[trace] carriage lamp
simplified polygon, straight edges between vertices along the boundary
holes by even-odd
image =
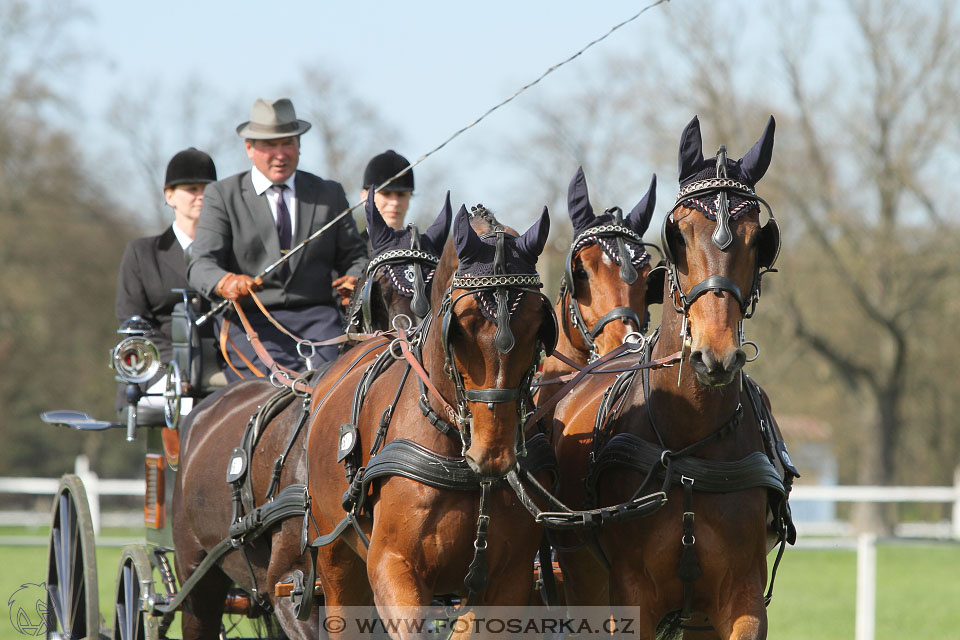
[[[142,336],[131,336],[124,339],[114,348],[112,356],[112,365],[118,376],[124,382],[135,384],[146,382],[155,376],[161,365],[160,355],[156,346],[148,339]]]

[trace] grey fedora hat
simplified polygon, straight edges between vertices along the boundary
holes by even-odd
[[[305,121],[297,119],[292,102],[287,98],[281,98],[273,100],[258,98],[252,106],[250,120],[241,124],[237,128],[238,135],[246,139],[258,139],[262,140],[298,136],[306,132],[311,128],[311,124]]]

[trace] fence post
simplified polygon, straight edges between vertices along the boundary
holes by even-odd
[[[861,533],[858,538],[857,551],[856,621],[855,626],[855,640],[874,640],[875,633],[876,577],[876,535],[872,533]]]
[[[99,535],[100,531],[100,504],[99,481],[97,474],[90,469],[89,458],[85,455],[81,454],[76,457],[75,464],[75,474],[80,477],[86,491],[94,533],[95,535]]]
[[[960,464],[955,468],[954,477],[954,499],[952,513],[952,532],[954,540],[960,540]]]

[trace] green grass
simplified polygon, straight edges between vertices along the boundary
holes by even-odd
[[[960,563],[960,545],[940,544],[880,544],[878,551],[876,640],[901,640],[905,638],[929,638],[956,637],[956,603],[960,601],[960,579],[956,576]],[[769,610],[770,637],[779,640],[848,640],[854,636],[856,577],[856,553],[849,550],[788,549],[778,573],[773,600]],[[44,581],[47,547],[35,546],[0,546],[0,640],[23,640],[10,621],[7,600],[23,583]],[[100,546],[97,550],[99,601],[104,618],[112,621],[111,603],[121,547]],[[114,538],[127,538],[132,542],[142,541],[142,531],[112,531],[104,533]],[[44,535],[33,530],[22,532],[30,537]],[[0,536],[12,535],[8,529],[0,528]],[[178,637],[180,629],[171,629],[170,637]]]

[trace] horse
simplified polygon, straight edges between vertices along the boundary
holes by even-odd
[[[609,353],[629,339],[642,343],[649,321],[648,305],[661,301],[663,269],[652,269],[650,248],[660,253],[658,248],[642,239],[650,223],[656,203],[656,175],[652,176],[647,192],[624,218],[620,207],[611,207],[598,217],[591,204],[584,170],[579,167],[568,185],[568,212],[575,233],[566,260],[555,309],[560,331],[557,346],[552,357],[545,359],[536,396],[538,407],[559,398],[553,396],[563,388],[565,379],[574,373],[574,365],[580,369]],[[554,447],[562,429],[553,421],[553,410],[547,409],[541,418],[528,427],[530,433],[543,428]],[[567,466],[556,470],[560,476],[580,478],[585,472],[583,460],[567,458]],[[573,545],[576,539],[571,533],[551,535],[553,542],[562,548]],[[566,392],[579,395],[581,385],[575,385]],[[567,584],[564,589],[575,589],[576,585]],[[620,256],[630,256],[625,262]]]
[[[536,398],[539,405],[562,387],[560,378],[575,371],[569,361],[581,368],[623,344],[628,335],[642,336],[649,322],[647,307],[651,302],[659,302],[660,289],[648,290],[648,278],[652,272],[651,254],[645,249],[656,246],[642,241],[642,235],[648,228],[656,202],[656,174],[652,178],[648,191],[625,218],[620,207],[612,207],[597,217],[590,202],[584,170],[580,166],[568,186],[568,212],[575,233],[566,260],[555,309],[560,329],[557,346],[552,357],[545,359],[539,379],[553,383],[540,384]],[[552,425],[552,412],[544,415],[544,424]],[[630,256],[625,262],[621,256]],[[568,362],[559,359],[562,354]]]
[[[533,561],[540,540],[539,528],[501,478],[534,454],[522,438],[521,421],[530,405],[529,384],[542,348],[549,352],[556,342],[556,323],[549,301],[539,292],[540,282],[535,265],[548,237],[548,209],[522,236],[503,226],[480,204],[470,215],[463,206],[455,217],[452,242],[448,242],[434,278],[431,318],[378,353],[353,353],[337,363],[316,388],[307,443],[310,493],[318,546],[317,571],[323,586],[327,619],[346,616],[346,607],[375,605],[380,617],[390,620],[409,607],[426,607],[439,595],[457,596],[462,604],[454,616],[476,605],[526,605],[533,586]]]
[[[306,509],[303,494],[306,472],[303,442],[310,395],[300,380],[292,391],[280,394],[274,385],[262,378],[238,381],[202,401],[181,425],[181,464],[174,487],[172,511],[176,568],[182,584],[192,579],[196,582],[183,599],[182,627],[184,638],[218,638],[225,597],[234,582],[248,592],[261,609],[274,612],[288,638],[316,638],[319,633],[318,607],[310,607],[313,593],[314,558],[301,548],[302,516]],[[426,300],[433,271],[449,231],[452,214],[449,198],[434,222],[421,237],[413,225],[399,232],[388,228],[376,208],[371,195],[366,204],[366,215],[374,256],[364,273],[364,280],[377,285],[361,289],[367,309],[365,329],[387,331],[395,317],[427,314],[421,302]],[[299,604],[273,597],[275,583],[306,575],[306,594]],[[266,504],[286,504],[277,523],[244,531],[242,524]],[[235,539],[238,547],[207,568],[211,556],[221,543]],[[401,289],[393,286],[401,283],[383,273],[390,270],[416,273]],[[235,486],[222,481],[225,470]],[[372,338],[374,344],[386,343],[388,338]],[[241,448],[244,441],[247,448],[240,454],[233,447]]]
[[[724,146],[715,158],[703,159],[699,120],[695,117],[682,132],[679,157],[681,190],[673,208],[664,220],[660,238],[668,266],[663,289],[664,313],[650,356],[655,362],[679,351],[680,364],[672,368],[652,368],[613,379],[594,377],[558,405],[554,416],[563,429],[556,448],[560,467],[579,463],[587,472],[579,477],[561,474],[560,496],[568,502],[585,499],[603,505],[640,504],[648,494],[648,507],[622,517],[614,507],[596,532],[596,544],[559,552],[568,605],[628,607],[634,631],[640,639],[675,635],[749,639],[766,638],[767,554],[772,542],[795,539],[786,500],[795,472],[771,414],[769,400],[742,369],[746,361],[743,321],[753,315],[759,297],[762,275],[773,269],[780,245],[779,229],[766,203],[754,190],[772,158],[774,118],[751,150],[738,161],[727,160]],[[761,225],[761,203],[771,216]]]

